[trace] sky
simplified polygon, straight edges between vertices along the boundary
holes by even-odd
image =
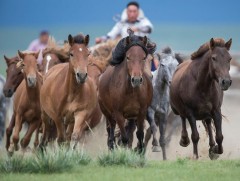
[[[95,24],[107,24],[113,22],[113,16],[121,13],[123,9],[129,1],[125,0],[100,0],[102,1],[94,0],[0,0],[0,27],[17,26],[36,26],[47,27],[57,25],[61,25],[76,24],[80,25]],[[146,15],[153,23],[161,24],[240,24],[240,0],[139,0],[140,5]]]

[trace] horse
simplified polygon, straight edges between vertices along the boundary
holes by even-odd
[[[39,126],[41,122],[41,116],[40,101],[39,94],[42,83],[42,77],[38,71],[37,66],[37,58],[39,53],[23,53],[18,51],[19,56],[22,60],[17,63],[17,67],[23,72],[24,78],[24,82],[23,80],[16,91],[14,99],[14,107],[12,119],[15,123],[15,127],[12,138],[12,144],[6,146],[8,153],[11,155],[20,148],[18,146],[19,137],[19,133],[21,130],[23,123],[26,122],[28,123],[28,127],[27,131],[25,135],[21,141],[21,146],[24,150],[28,145],[30,141],[32,134]]]
[[[10,108],[9,105],[10,107],[11,100],[9,98],[5,97],[4,92],[3,94],[3,89],[5,82],[5,76],[4,78],[1,74],[0,77],[0,145],[2,141],[4,136],[5,128],[5,123],[8,116],[8,112]]]
[[[210,145],[209,153],[218,154],[223,154],[222,140],[223,142],[221,106],[223,99],[223,91],[226,91],[231,85],[232,81],[229,74],[230,66],[230,62],[232,58],[228,51],[230,50],[232,39],[226,42],[220,38],[212,39],[203,45],[195,52],[191,55],[191,59],[182,63],[177,69],[174,74],[170,88],[170,104],[172,109],[175,114],[180,115],[182,122],[182,129],[180,145],[186,148],[190,143],[186,127],[186,119],[188,119],[192,132],[191,136],[193,144],[193,158],[198,160],[198,147],[199,135],[196,124],[196,120],[204,120],[207,125],[209,136],[209,147]],[[211,127],[211,122],[212,118],[214,123],[216,131],[216,140],[217,144],[216,146]]]
[[[100,75],[104,72],[109,64],[111,59],[112,59],[112,51],[115,46],[117,42],[117,41],[112,40],[108,40],[107,42],[99,44],[95,46],[90,48],[90,49],[92,52],[89,58],[88,72],[90,77],[92,77],[92,78],[97,86],[98,88],[99,83],[99,79]]]
[[[60,49],[58,47],[54,47],[52,48],[46,48],[43,52],[43,58],[42,63],[40,69],[40,70],[44,76],[47,72],[48,72],[50,68],[60,63],[65,63],[69,61],[69,57],[66,51],[64,48]]]
[[[114,134],[116,123],[120,129],[122,142],[125,147],[128,144],[129,136],[125,128],[125,119],[126,119],[135,125],[135,121],[137,125],[137,137],[139,142],[138,149],[139,153],[144,151],[144,146],[143,142],[144,134],[143,130],[144,128],[144,119],[146,115],[148,106],[150,105],[152,97],[152,85],[150,79],[144,71],[145,63],[148,53],[146,49],[147,37],[140,37],[133,35],[129,35],[126,39],[124,43],[128,48],[125,53],[124,61],[119,64],[115,66],[108,66],[105,72],[101,76],[99,82],[99,96],[98,96],[100,107],[107,120],[108,144],[109,151],[114,149]]]
[[[160,136],[159,142],[162,149],[163,159],[166,160],[165,139],[165,133],[167,122],[167,118],[168,116],[170,103],[169,102],[169,87],[171,83],[173,74],[175,71],[178,65],[183,61],[181,57],[177,54],[173,53],[172,49],[169,47],[167,47],[163,49],[161,54],[159,54],[160,64],[158,68],[153,74],[153,78],[152,82],[153,86],[153,98],[151,104],[148,109],[147,114],[147,120],[149,123],[151,127],[148,128],[146,132],[145,141],[145,146],[147,147],[148,142],[151,137],[151,129],[153,133],[153,149],[152,147],[153,152],[157,152],[160,151],[158,146],[158,142],[156,136],[157,131],[156,128],[155,123],[159,126]]]
[[[21,59],[17,56],[13,57],[14,58],[9,58],[4,55],[4,59],[5,59],[7,65],[7,69],[6,71],[7,75],[5,84],[3,90],[5,96],[8,97],[12,97],[12,96],[24,78],[24,77],[20,69],[17,68],[16,65],[20,60]]]
[[[49,125],[48,121],[50,117],[54,122],[57,128],[57,142],[61,145],[65,141],[64,130],[64,121],[68,126],[66,133],[68,138],[70,137],[73,143],[73,148],[75,148],[79,140],[81,139],[83,132],[89,124],[89,123],[94,116],[94,112],[97,108],[97,92],[96,87],[91,77],[88,76],[87,67],[89,62],[88,59],[90,53],[87,46],[89,42],[89,35],[83,36],[85,35],[80,34],[72,38],[72,34],[68,36],[68,41],[70,46],[69,53],[70,58],[69,63],[65,63],[57,65],[50,69],[46,75],[44,79],[44,83],[42,87],[40,95],[42,111],[42,119],[44,127],[43,132],[43,136],[40,144],[40,148],[44,148],[47,143],[49,131]]]

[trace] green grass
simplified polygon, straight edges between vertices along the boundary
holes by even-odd
[[[47,149],[45,153],[39,152],[32,154],[19,155],[15,155],[12,157],[2,156],[0,159],[0,172],[3,173],[53,173],[57,173],[70,170],[71,169],[75,166],[78,165],[86,165],[90,163],[91,159],[86,153],[82,151],[72,150],[68,150],[61,148],[54,150]]]
[[[100,166],[112,166],[116,165],[123,166],[137,167],[141,167],[145,166],[146,162],[146,160],[144,156],[132,151],[128,149],[126,149],[120,148],[108,153],[104,153],[99,156],[98,157],[98,162]]]
[[[0,175],[1,181],[13,181],[17,180],[34,181],[39,181],[43,180],[50,181],[64,181],[69,180],[73,181],[86,180],[105,180],[103,181],[112,180],[116,181],[121,180],[140,180],[185,180],[210,180],[212,181],[217,180],[221,180],[225,181],[230,180],[232,181],[240,179],[240,161],[236,160],[202,161],[195,161],[184,159],[179,159],[175,161],[152,161],[148,162],[144,168],[140,167],[118,166],[109,166],[105,167],[101,166],[95,161],[85,166],[81,166],[77,165],[72,169],[64,172],[65,173],[41,174],[37,174],[1,173]]]

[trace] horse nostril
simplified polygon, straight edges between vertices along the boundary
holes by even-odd
[[[132,77],[131,80],[131,82],[134,82],[134,77]]]
[[[143,78],[141,76],[140,79],[140,85],[143,81]]]
[[[222,80],[222,84],[224,85],[225,84],[225,80]]]
[[[232,80],[230,80],[230,87],[232,83]]]
[[[80,73],[78,71],[77,73],[77,77],[80,77]]]

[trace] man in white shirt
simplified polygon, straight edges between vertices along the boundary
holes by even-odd
[[[152,32],[153,26],[149,20],[145,17],[137,2],[133,1],[128,3],[126,8],[122,14],[121,21],[118,22],[106,36],[99,37],[95,39],[95,42],[98,43],[105,41],[108,39],[115,39],[120,36],[122,38],[126,37],[128,36],[127,29],[130,28],[133,30],[135,35],[140,36],[147,36]]]

